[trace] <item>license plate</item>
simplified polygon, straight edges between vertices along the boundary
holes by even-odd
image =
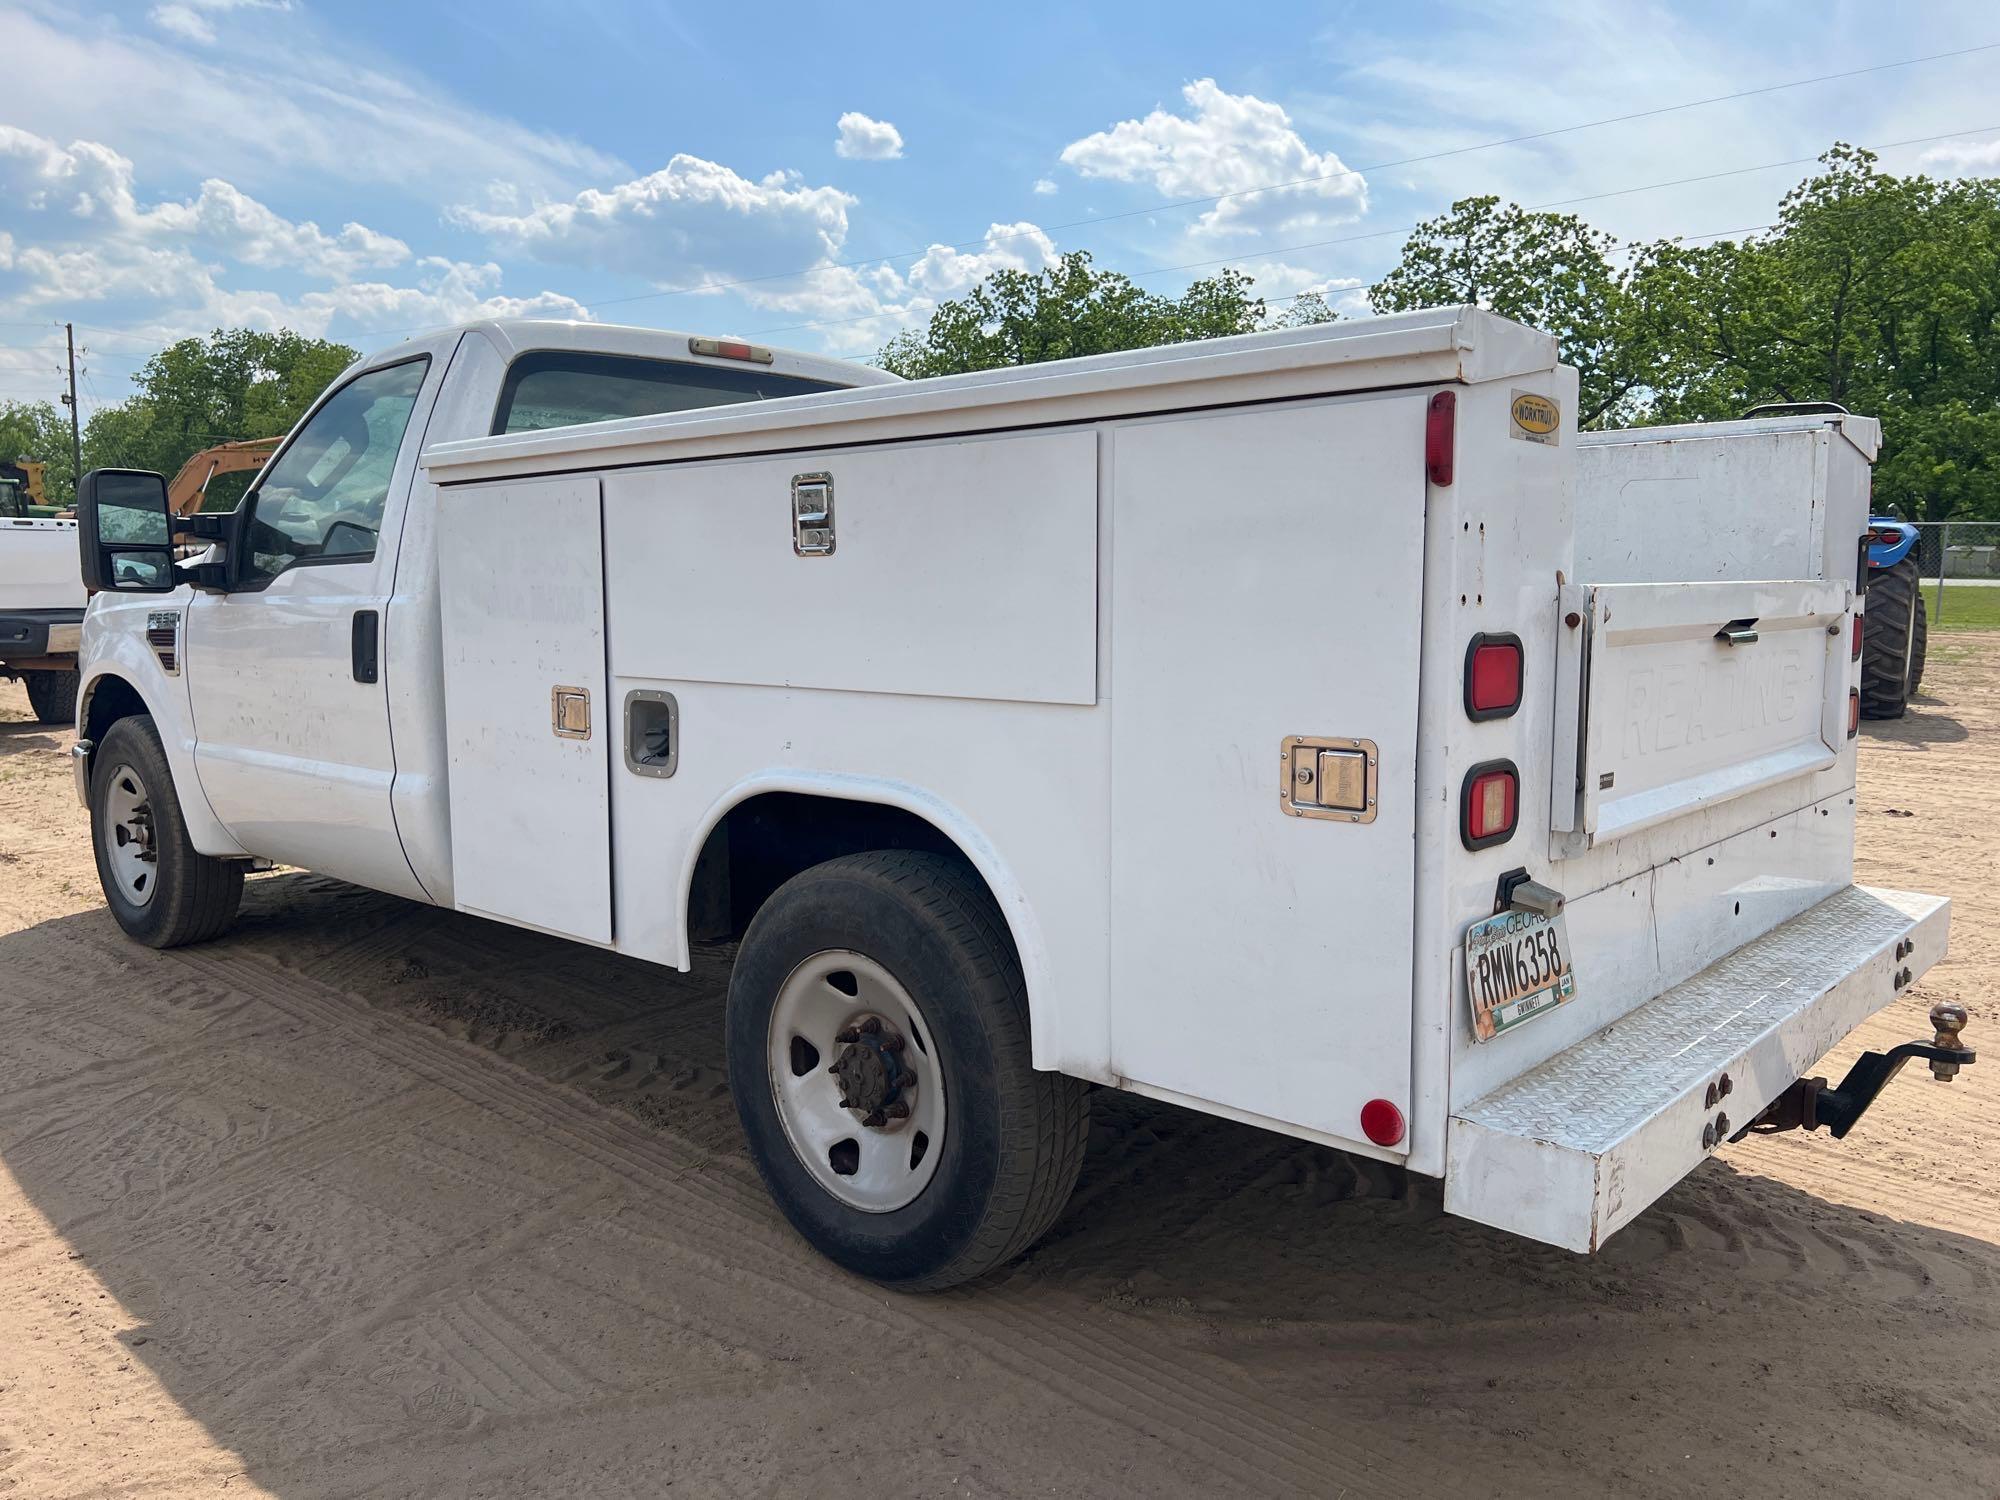
[[[1465,936],[1466,977],[1476,1039],[1482,1042],[1573,999],[1575,990],[1563,917],[1512,910],[1472,923]]]

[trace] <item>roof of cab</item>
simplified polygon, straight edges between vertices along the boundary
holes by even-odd
[[[478,333],[487,338],[507,361],[527,352],[557,350],[626,355],[695,364],[742,368],[743,361],[692,353],[690,339],[696,337],[735,338],[729,335],[692,335],[687,332],[576,320],[502,318],[470,321],[438,332]],[[773,373],[823,381],[847,388],[899,383],[899,377],[880,369],[860,363],[760,344],[773,355],[769,368]],[[374,364],[395,353],[396,345],[369,355],[363,363]]]

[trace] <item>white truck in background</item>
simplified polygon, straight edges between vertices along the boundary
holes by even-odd
[[[76,765],[108,904],[128,934],[159,947],[219,934],[252,859],[272,860],[684,969],[698,939],[740,937],[726,1018],[731,1085],[753,1157],[785,1215],[832,1260],[895,1286],[949,1286],[1019,1254],[1055,1219],[1080,1169],[1090,1083],[1126,1089],[1442,1176],[1449,1211],[1589,1252],[1729,1139],[1754,1126],[1847,1129],[1910,1057],[1947,1079],[1970,1060],[1957,1007],[1936,1007],[1933,1037],[1865,1058],[1837,1088],[1804,1072],[1944,953],[1946,901],[1852,884],[1859,558],[1875,424],[1831,417],[1583,438],[1574,431],[1575,381],[1548,337],[1472,308],[1454,308],[910,383],[868,369],[717,340],[581,325],[487,322],[398,346],[351,369],[300,424],[235,514],[193,517],[212,549],[177,565],[158,476],[100,470],[81,486],[89,610]]]
[[[26,493],[18,486],[0,483],[0,677],[21,679],[38,723],[67,724],[74,719],[78,683],[77,656],[86,599],[78,564],[78,537],[76,520],[47,513],[47,507],[29,505]]]

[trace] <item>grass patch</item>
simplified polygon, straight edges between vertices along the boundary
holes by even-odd
[[[2000,630],[2000,585],[1989,586],[1946,582],[1943,587],[1943,602],[1940,610],[1937,583],[1934,579],[1924,584],[1923,595],[1932,630]]]

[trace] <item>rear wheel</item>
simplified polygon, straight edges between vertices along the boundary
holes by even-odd
[[[79,671],[72,670],[37,670],[24,672],[26,694],[37,721],[45,725],[74,724],[80,676]]]
[[[1900,563],[1870,576],[1864,615],[1863,655],[1860,693],[1862,716],[1873,719],[1902,718],[1914,685],[1912,673],[1921,607],[1915,558],[1907,555]]]
[[[1026,995],[1020,964],[997,906],[976,876],[960,862],[939,855],[886,851],[834,859],[795,876],[766,901],[745,935],[730,985],[727,1028],[731,1087],[754,1160],[776,1202],[796,1229],[821,1253],[851,1271],[908,1290],[936,1289],[975,1277],[1019,1255],[1052,1224],[1075,1184],[1088,1128],[1087,1090],[1080,1082],[1032,1067]]]
[[[93,753],[91,804],[93,842],[100,881],[111,912],[127,935],[153,948],[168,948],[206,940],[221,933],[235,917],[242,889],[244,864],[200,855],[189,840],[162,743],[150,716],[134,716],[116,721]]]

